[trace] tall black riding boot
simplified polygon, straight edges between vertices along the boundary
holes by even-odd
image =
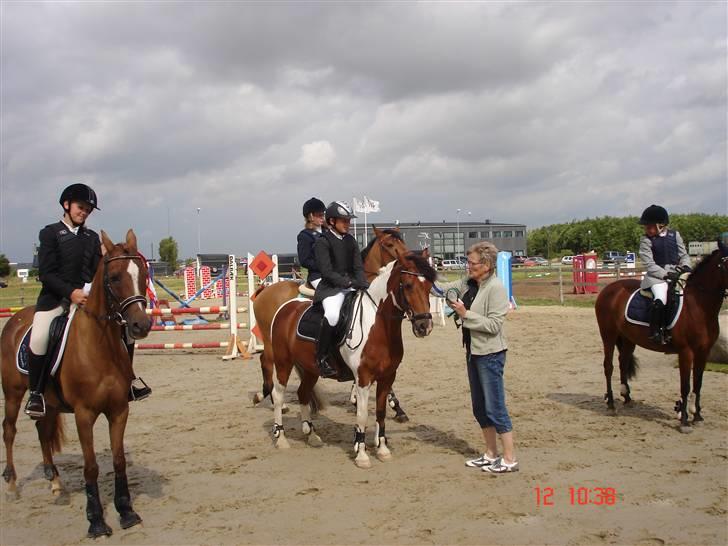
[[[327,319],[323,317],[318,338],[316,357],[321,377],[326,378],[336,377],[337,374],[329,362],[330,357],[331,339],[333,335],[333,327],[329,325]]]
[[[29,363],[29,396],[24,412],[32,418],[41,418],[45,416],[45,402],[43,394],[45,388],[46,378],[46,355],[36,355],[30,352]]]
[[[664,344],[663,330],[664,326],[664,319],[665,305],[659,300],[655,299],[650,310],[650,334],[649,339],[655,343],[660,345]]]

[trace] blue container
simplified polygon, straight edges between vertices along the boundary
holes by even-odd
[[[497,276],[501,281],[505,287],[508,300],[513,308],[517,307],[513,296],[512,283],[512,273],[511,264],[512,256],[511,252],[503,251],[499,251],[497,258]]]

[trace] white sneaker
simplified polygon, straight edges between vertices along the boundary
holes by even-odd
[[[491,464],[487,466],[482,467],[482,470],[486,472],[500,474],[498,473],[502,473],[517,472],[519,469],[519,465],[517,461],[510,463],[506,463],[502,457],[500,457]]]
[[[491,465],[496,462],[500,458],[496,457],[491,459],[485,453],[480,457],[475,459],[467,460],[465,463],[466,466],[476,468],[480,468],[482,469]]]

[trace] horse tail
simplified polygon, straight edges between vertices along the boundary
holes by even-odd
[[[317,382],[313,388],[311,398],[309,405],[312,414],[315,414],[327,408],[329,404],[324,392],[319,383]],[[298,363],[294,364],[294,368],[300,380],[303,374],[301,366]]]
[[[627,361],[627,367],[626,371],[628,379],[632,379],[636,377],[639,364],[637,357],[632,353]]]
[[[63,414],[59,412],[56,416],[52,431],[50,444],[51,446],[52,453],[56,453],[60,452],[62,447],[66,440],[65,433],[65,427]]]

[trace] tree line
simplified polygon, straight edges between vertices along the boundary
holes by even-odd
[[[593,250],[600,254],[608,250],[624,252],[638,250],[639,241],[644,232],[644,228],[638,224],[639,217],[634,216],[620,217],[605,216],[566,223],[554,224],[529,230],[527,237],[527,255],[540,255],[549,258],[571,255]],[[686,245],[692,241],[716,241],[722,233],[728,231],[728,215],[691,214],[670,214],[670,227],[679,231]]]

